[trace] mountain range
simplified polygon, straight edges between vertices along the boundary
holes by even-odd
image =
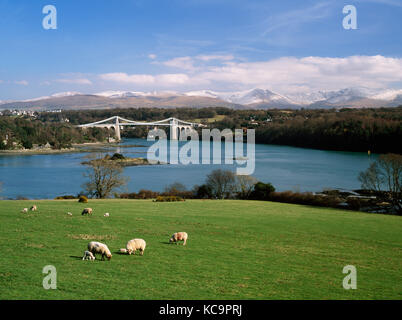
[[[171,108],[182,107],[226,107],[240,109],[253,109],[286,108],[296,109],[301,108],[334,108],[347,107],[352,108],[375,107],[390,107],[402,105],[402,89],[374,90],[366,88],[347,88],[336,91],[321,91],[310,93],[300,93],[283,95],[269,90],[256,88],[247,91],[227,92],[218,92],[210,90],[193,91],[183,93],[172,91],[141,92],[137,91],[106,91],[93,94],[85,94],[78,92],[66,92],[20,101],[0,101],[0,109],[26,109],[37,110],[60,109],[79,109],[159,107]]]

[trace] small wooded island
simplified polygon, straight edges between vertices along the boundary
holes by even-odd
[[[134,158],[126,157],[119,153],[115,153],[111,156],[107,154],[104,158],[100,159],[94,159],[87,161],[82,162],[83,165],[90,165],[94,162],[96,161],[100,161],[100,160],[106,163],[111,163],[116,164],[123,167],[131,166],[148,165],[152,165],[165,164],[158,161],[157,163],[152,163],[147,160],[149,159],[143,158]]]

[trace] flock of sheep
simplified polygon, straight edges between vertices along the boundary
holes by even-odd
[[[89,242],[87,250],[84,253],[82,260],[95,260],[95,254],[101,254],[101,260],[105,260],[105,256],[109,261],[112,257],[111,252],[106,244],[94,241]],[[146,242],[142,239],[137,238],[128,241],[125,248],[121,248],[120,251],[122,253],[126,253],[130,255],[133,254],[138,250],[140,253],[140,255],[143,255],[146,247]],[[170,243],[178,243],[178,241],[183,241],[183,245],[186,245],[187,240],[189,235],[185,232],[175,232],[169,240]]]
[[[94,241],[90,241],[88,245],[87,249],[84,253],[82,260],[95,260],[95,254],[101,254],[101,260],[105,260],[105,256],[109,261],[112,257],[112,254],[106,244]],[[140,255],[143,255],[146,247],[146,243],[145,240],[136,238],[128,241],[125,248],[121,248],[120,251],[121,253],[134,254],[138,250],[140,251]],[[185,246],[189,235],[185,232],[175,232],[169,240],[170,243],[174,243],[178,244],[178,241],[182,241]],[[82,211],[82,215],[92,215],[94,209],[90,208],[86,208]],[[32,211],[36,211],[38,206],[33,205],[30,209]],[[24,213],[28,213],[28,208],[25,208],[21,211]],[[110,214],[109,213],[105,213],[104,216],[109,218]],[[67,215],[72,216],[72,212],[68,212]]]
[[[37,210],[37,206],[35,205],[33,205],[30,209],[30,211],[36,211]],[[27,213],[28,212],[28,208],[22,208],[24,209],[20,212],[24,213]]]

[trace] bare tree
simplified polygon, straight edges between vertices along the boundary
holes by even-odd
[[[213,171],[207,176],[206,185],[211,191],[212,195],[219,199],[223,199],[231,197],[236,190],[236,181],[235,174],[231,171],[218,169]]]
[[[248,199],[254,189],[254,185],[258,182],[258,180],[252,176],[246,175],[236,175],[237,192],[240,199]]]
[[[128,178],[122,176],[123,168],[112,160],[96,159],[85,163],[89,166],[87,170],[84,174],[84,177],[88,178],[88,182],[86,182],[83,186],[88,195],[92,197],[99,198],[106,198],[110,196],[113,191],[120,188],[126,184],[128,180]]]
[[[383,172],[383,176],[386,184],[388,189],[392,193],[393,198],[397,198],[399,196],[401,200],[400,195],[402,191],[402,155],[392,154],[387,154],[385,155],[381,155],[378,160],[379,165]]]
[[[186,186],[179,182],[175,182],[165,187],[164,192],[164,193],[172,195],[177,195],[179,194],[187,191]]]
[[[374,162],[370,164],[369,168],[365,171],[359,173],[358,179],[361,183],[361,187],[364,189],[376,191],[378,192],[381,191],[382,186],[384,181],[381,171],[377,162]]]
[[[364,188],[375,191],[385,191],[389,193],[390,199],[399,213],[402,212],[402,155],[394,154],[388,154],[384,155],[381,155],[376,162],[372,163],[366,171],[360,173],[358,178],[362,184],[362,188]]]

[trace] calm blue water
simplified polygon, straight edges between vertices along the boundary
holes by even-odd
[[[256,160],[254,176],[263,182],[271,182],[278,191],[290,190],[297,191],[320,191],[325,188],[356,189],[360,187],[357,177],[358,173],[368,167],[370,162],[375,159],[377,155],[371,155],[371,159],[364,153],[339,152],[304,149],[285,146],[263,145],[255,145],[255,156]],[[0,196],[4,198],[13,198],[20,196],[39,199],[52,198],[61,195],[75,195],[82,190],[81,186],[85,180],[83,173],[86,167],[81,164],[87,154],[83,153],[70,154],[38,155],[8,155],[0,156],[0,181],[4,183]],[[166,185],[178,181],[190,188],[196,184],[202,184],[205,180],[206,175],[215,169],[220,168],[235,170],[237,165],[182,165],[166,165],[127,167],[124,170],[124,175],[130,177],[126,190],[132,192],[142,189],[150,189],[156,191],[162,191]],[[119,152],[131,157],[146,157],[148,148],[153,143],[142,139],[125,139],[124,145],[140,144],[148,147],[123,148],[114,148],[108,149],[108,153]],[[179,142],[180,146],[185,143]]]

